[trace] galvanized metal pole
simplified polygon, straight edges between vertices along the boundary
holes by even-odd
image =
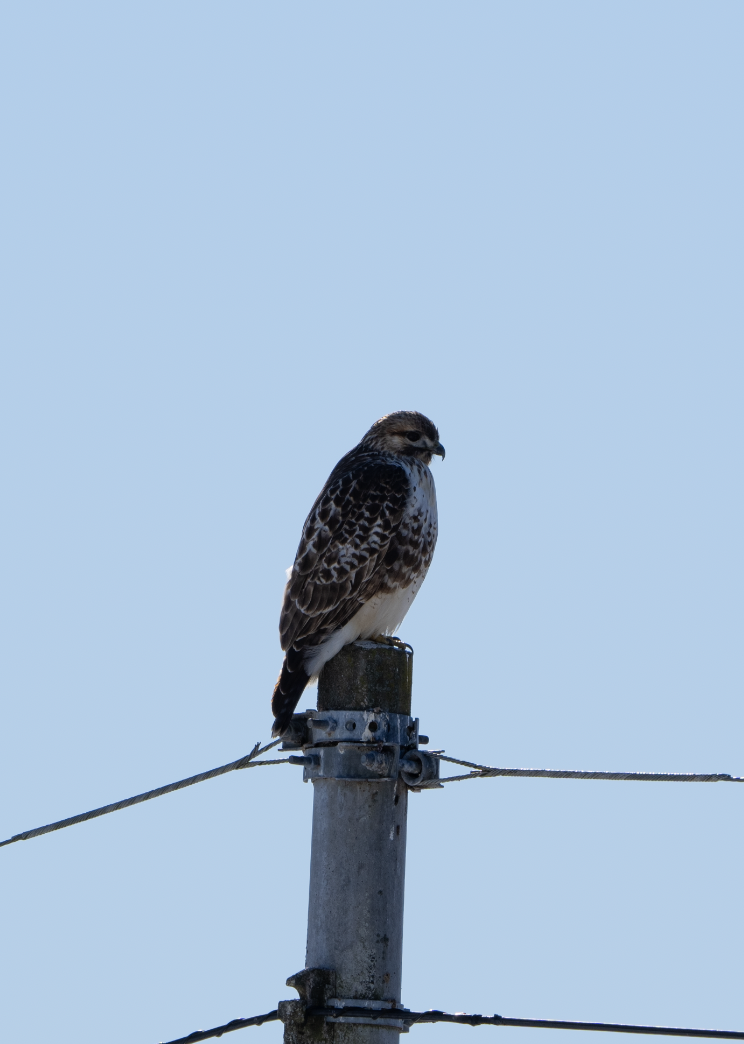
[[[408,784],[434,773],[434,761],[418,753],[418,722],[411,718],[412,649],[361,641],[345,648],[325,666],[319,681],[317,711],[308,712],[303,759],[306,779],[312,779],[314,790],[306,971],[287,981],[301,992],[305,1004],[359,1005],[370,1008],[401,1007],[403,927]],[[314,1026],[299,1021],[297,1002],[282,1002],[279,1013],[285,1022],[285,1042],[332,1040],[337,1044],[395,1044],[403,1026],[348,1018]]]
[[[340,999],[401,1002],[404,897],[408,795],[406,784],[399,778],[372,780],[319,779],[314,782],[313,818],[306,968],[333,968],[336,973],[336,995]],[[322,713],[344,710],[411,716],[412,653],[406,649],[365,643],[348,647],[326,665],[318,686],[318,711]],[[397,1044],[399,1030],[380,1027],[344,1024],[336,1026],[336,1044]]]

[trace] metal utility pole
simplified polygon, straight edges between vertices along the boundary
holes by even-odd
[[[360,641],[344,649],[324,667],[318,686],[318,709],[294,716],[292,737],[284,747],[304,750],[295,760],[304,766],[304,779],[313,781],[314,793],[306,969],[287,980],[300,993],[302,1000],[280,1002],[279,1013],[285,1024],[285,1044],[395,1044],[404,1024],[388,1021],[383,1025],[361,1017],[332,1019],[304,1016],[306,1006],[353,1006],[374,1009],[401,1007],[402,954],[408,788],[437,775],[438,761],[419,751],[418,720],[411,717],[412,649]]]

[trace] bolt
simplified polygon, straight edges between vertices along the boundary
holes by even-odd
[[[317,718],[313,719],[310,719],[311,728],[328,733],[335,731],[336,727],[336,721],[333,719],[328,719]]]
[[[346,725],[346,729],[351,732],[355,730],[357,724],[353,721],[347,721]]]
[[[378,723],[375,721],[370,721],[368,725],[368,727],[369,731],[373,732],[373,733],[377,731],[378,727]]]
[[[429,737],[425,735],[420,734],[418,738],[418,742],[423,745],[427,745],[429,742]]]

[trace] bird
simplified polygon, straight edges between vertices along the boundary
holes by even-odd
[[[411,605],[431,564],[438,533],[436,491],[429,465],[434,455],[446,457],[435,424],[417,411],[398,411],[379,418],[356,445],[337,463],[307,516],[293,566],[288,570],[279,625],[281,647],[286,655],[272,697],[273,737],[281,737],[287,729],[305,686],[316,680],[324,665],[346,645],[366,639],[390,643]]]

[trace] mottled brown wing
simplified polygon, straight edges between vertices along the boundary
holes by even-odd
[[[351,452],[335,469],[308,516],[285,595],[280,621],[280,637],[283,650],[317,644],[351,619],[362,605],[387,585],[399,556],[396,537],[409,493],[409,479],[404,467],[380,458],[378,453],[357,453]]]

